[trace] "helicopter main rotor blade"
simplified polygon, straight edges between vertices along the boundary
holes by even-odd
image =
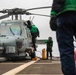
[[[6,18],[10,16],[11,15],[5,14],[7,15],[0,16],[0,20]]]
[[[50,17],[52,16],[48,15],[38,14],[26,12],[25,14],[28,15],[36,15],[41,16]]]
[[[0,20],[8,17],[12,15],[21,15],[19,14],[24,15],[22,14],[31,15],[35,15],[42,16],[51,17],[49,15],[39,14],[32,13],[26,12],[32,10],[42,9],[51,8],[53,6],[45,6],[43,7],[39,7],[27,9],[16,8],[10,9],[4,9],[0,11],[0,13],[8,13],[6,15],[0,16]]]
[[[28,11],[33,10],[42,9],[51,8],[53,6],[45,6],[43,7],[39,7],[27,9],[16,8],[10,9],[6,9],[0,10],[0,13],[7,13],[12,15],[13,13],[13,15],[18,14],[24,14]]]
[[[39,7],[27,9],[25,11],[35,10],[40,9],[44,9],[53,7],[51,6],[46,6],[44,7]]]

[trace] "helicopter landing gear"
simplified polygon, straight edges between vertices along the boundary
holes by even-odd
[[[32,58],[36,58],[36,56],[35,51],[33,47],[31,47],[27,49],[27,53],[28,51],[30,58],[31,56],[31,60]]]

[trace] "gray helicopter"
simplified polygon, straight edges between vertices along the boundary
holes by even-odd
[[[27,9],[28,10],[17,8],[11,9],[7,9],[0,11],[0,13],[6,14],[2,16],[0,16],[0,20],[6,18],[10,16],[12,16],[12,19],[10,20],[5,20],[1,21],[0,26],[0,57],[5,57],[7,59],[14,59],[22,57],[26,57],[27,53],[28,53],[31,58],[31,54],[32,52],[33,54],[34,50],[32,47],[32,42],[31,37],[32,37],[29,29],[26,24],[23,23],[27,22],[25,20],[21,20],[21,15],[25,15],[23,14],[30,15],[36,15],[50,17],[49,15],[37,14],[26,12],[30,10],[40,9],[47,8],[51,8],[51,6],[46,6],[48,7],[42,7]],[[15,18],[16,19],[13,18],[14,16]]]

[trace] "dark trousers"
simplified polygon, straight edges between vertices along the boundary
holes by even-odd
[[[35,51],[36,51],[36,47],[35,42],[36,44],[36,39],[37,35],[36,37],[34,33],[32,33],[32,43]]]
[[[57,37],[58,44],[60,53],[61,65],[63,74],[66,75],[76,75],[75,72],[75,67],[74,52],[74,46],[73,42],[74,40],[73,36],[76,36],[76,12],[72,13],[74,12],[68,12],[66,13],[65,13],[59,16],[57,20],[57,24],[58,28],[56,33]]]
[[[52,49],[51,48],[47,48],[47,60],[49,56],[50,53],[50,58],[52,61]]]

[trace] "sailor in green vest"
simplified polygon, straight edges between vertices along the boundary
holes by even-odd
[[[73,44],[74,40],[74,36],[76,39],[76,0],[53,0],[52,8],[51,12],[50,27],[54,29],[51,30],[56,29],[53,31],[56,31],[57,40],[60,53],[60,57],[61,63],[62,71],[64,75],[76,75],[75,61],[74,58],[74,42]],[[55,27],[57,28],[54,28]]]
[[[34,24],[33,26],[30,20],[28,20],[27,23],[29,25],[27,25],[30,30],[32,37],[32,43],[35,51],[36,51],[36,47],[35,42],[36,44],[36,38],[39,37],[39,30]]]
[[[50,53],[50,58],[52,61],[52,52],[53,42],[52,37],[48,37],[48,40],[45,40],[46,45],[47,47],[46,52],[47,50],[47,60]]]

